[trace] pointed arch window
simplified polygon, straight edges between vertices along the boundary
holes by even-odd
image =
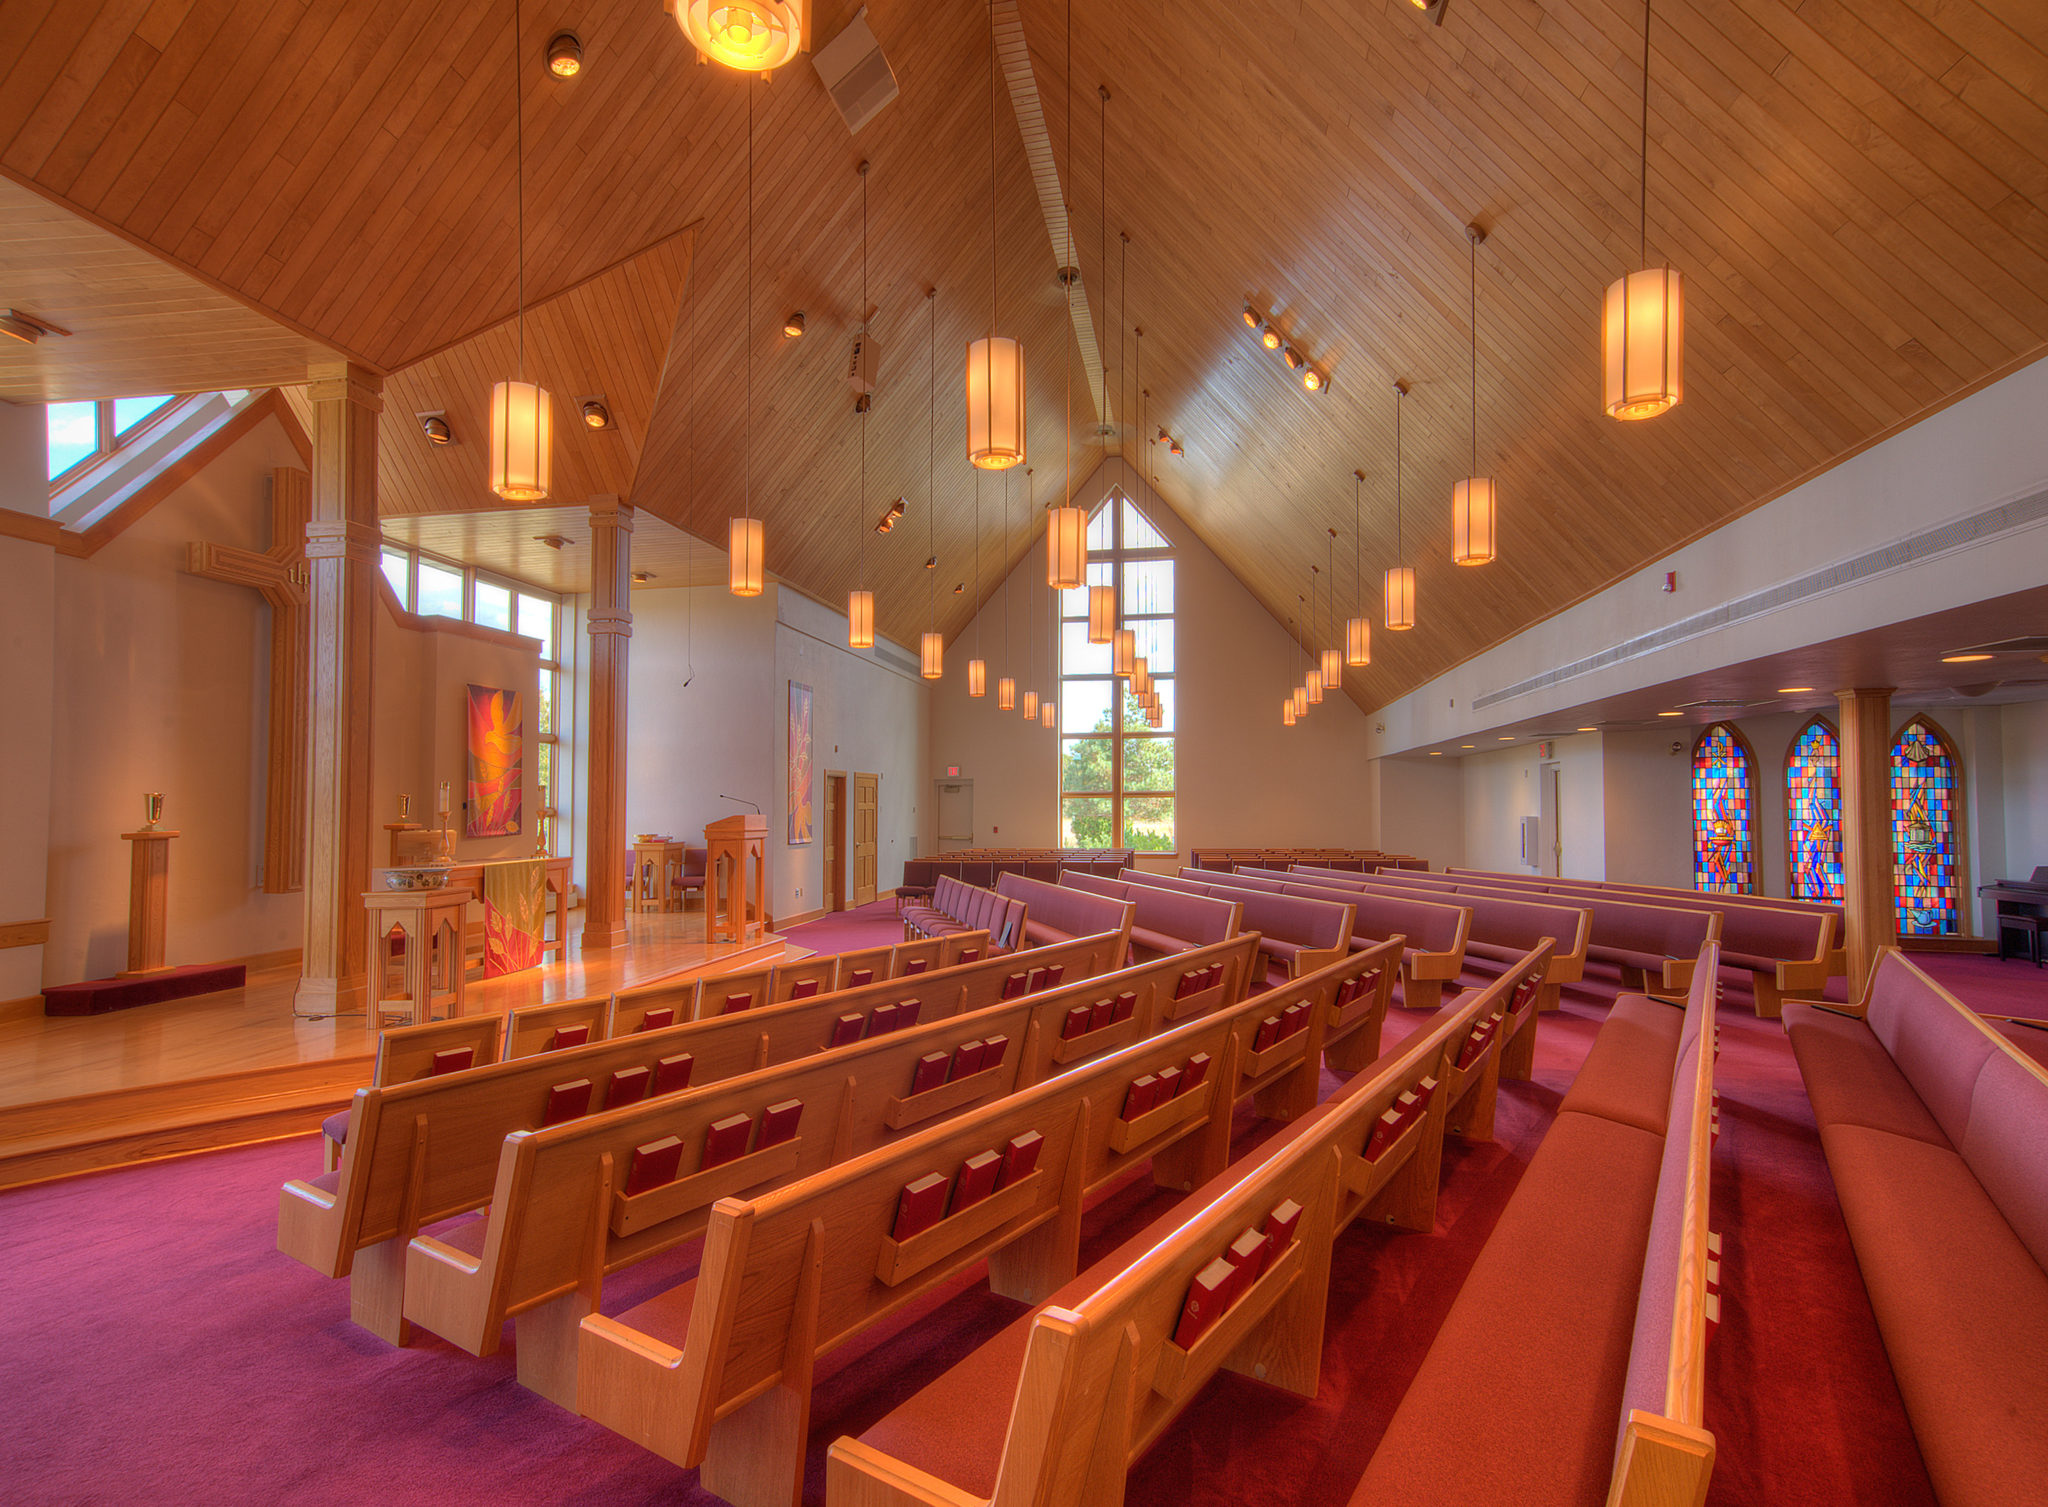
[[[1800,730],[1787,751],[1785,785],[1788,844],[1788,894],[1794,899],[1839,902],[1843,894],[1840,763],[1839,741],[1835,729],[1825,718],[1815,716]]]
[[[1954,936],[1961,931],[1960,880],[1957,870],[1957,838],[1961,820],[1959,765],[1952,742],[1932,720],[1917,716],[1906,724],[1892,746],[1890,760],[1891,820],[1895,861],[1894,885],[1899,933],[1903,936]]]
[[[1755,758],[1746,743],[1731,725],[1717,722],[1706,729],[1695,744],[1693,760],[1693,843],[1695,858],[1695,887],[1704,892],[1743,894],[1756,892],[1756,817],[1754,795]]]

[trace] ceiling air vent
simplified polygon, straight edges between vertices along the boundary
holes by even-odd
[[[813,56],[814,66],[851,132],[857,132],[898,96],[898,83],[866,19],[867,12],[864,6],[836,37]]]

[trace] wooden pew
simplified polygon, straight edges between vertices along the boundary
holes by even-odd
[[[1024,927],[1025,940],[1034,945],[1112,930],[1120,931],[1128,941],[1133,922],[1134,905],[1129,901],[1011,873],[998,876],[997,894],[1026,905],[1028,918]]]
[[[939,939],[940,967],[950,967],[959,963],[975,961],[993,952],[989,930],[982,929],[950,933]]]
[[[1708,905],[1690,906],[1648,901],[1638,896],[1624,901],[1604,892],[1571,895],[1570,901],[1591,913],[1587,956],[1617,964],[1625,984],[1667,999],[1682,998],[1689,987],[1694,962],[1706,941],[1718,942],[1723,913]],[[1503,899],[1529,899],[1544,892],[1529,886],[1473,881],[1426,873],[1383,871],[1379,878],[1384,883],[1403,886],[1418,894],[1488,895]]]
[[[1300,977],[1323,966],[1348,951],[1354,929],[1355,905],[1320,901],[1126,869],[1117,876],[1126,882],[1228,899],[1241,905],[1243,926],[1261,933],[1263,947],[1289,977]]]
[[[931,938],[904,942],[896,945],[891,952],[891,977],[901,979],[936,969],[940,966],[944,944],[944,938]]]
[[[1027,1314],[856,1439],[840,1438],[827,1466],[827,1507],[959,1507],[968,1500],[1032,1504],[1036,1507],[1112,1507],[1122,1499],[1125,1473],[1220,1369],[1231,1369],[1312,1398],[1317,1392],[1333,1238],[1359,1216],[1411,1229],[1433,1229],[1448,1098],[1440,1088],[1469,1032],[1500,1009],[1508,979],[1460,996],[1385,1059]],[[1259,1273],[1199,1335],[1182,1344],[1183,1307],[1192,1283],[1238,1238],[1290,1203],[1299,1209],[1287,1240],[1259,1256]],[[1542,971],[1543,957],[1535,951],[1520,961],[1524,971]],[[1421,1104],[1404,1114],[1408,1094]]]
[[[612,1014],[611,996],[601,995],[543,1005],[518,1008],[509,1012],[506,1022],[504,1056],[507,1060],[550,1052],[603,1039]]]
[[[767,1007],[774,1003],[771,994],[775,966],[771,965],[708,976],[702,979],[698,999],[698,1019],[709,1019]]]
[[[1631,1107],[1612,1117],[1575,1085],[1480,1253],[1351,1499],[1351,1507],[1393,1502],[1442,1507],[1478,1501],[1576,1503],[1605,1500],[1613,1507],[1667,1507],[1704,1502],[1715,1443],[1701,1425],[1708,1263],[1707,1208],[1717,956],[1710,942],[1693,977],[1682,1018],[1640,1061],[1657,1061],[1668,1112],[1644,1122]],[[1619,1012],[1605,1023],[1595,1049],[1637,1027]],[[1636,995],[1634,1004],[1651,1012],[1671,1010]]]
[[[702,1085],[828,1050],[840,1016],[896,1009],[912,998],[920,1001],[920,1021],[941,1019],[1001,1002],[1019,963],[1064,969],[1069,982],[1093,977],[1116,967],[1115,938],[1104,936],[1043,949],[728,1016],[719,1016],[414,1083],[360,1089],[351,1104],[340,1165],[315,1177],[289,1180],[280,1190],[278,1248],[319,1272],[351,1280],[351,1318],[393,1343],[406,1344],[409,1329],[401,1314],[405,1244],[425,1225],[477,1208],[489,1198],[503,1136],[543,1124],[555,1088],[588,1080],[594,1108],[614,1073],[685,1053],[692,1055],[691,1084]]]
[[[819,954],[809,958],[776,965],[770,979],[767,1003],[782,1003],[794,998],[802,998],[832,992],[839,987],[840,960],[837,954]]]
[[[487,1215],[412,1239],[406,1267],[404,1316],[478,1356],[495,1351],[505,1319],[517,1317],[519,1380],[565,1406],[574,1406],[577,1323],[596,1308],[605,1275],[699,1235],[717,1198],[790,1182],[1238,1001],[1257,954],[1250,937],[1206,950],[1197,957],[1129,969],[877,1037],[685,1093],[506,1138]],[[725,1163],[701,1168],[711,1128],[738,1115],[765,1125],[770,1107],[798,1103],[796,1134]],[[628,1193],[636,1151],[673,1135],[690,1171],[636,1195]],[[997,1060],[947,1076],[963,1045],[975,1052],[999,1039]],[[1103,1018],[1094,1029],[1068,1032],[1070,1013],[1092,1009]],[[1211,976],[1197,989],[1181,990],[1185,964]],[[941,1080],[918,1091],[919,1073],[928,1067]]]
[[[1758,1017],[1779,1018],[1785,993],[1824,990],[1829,978],[1843,973],[1843,920],[1840,906],[1756,896],[1609,884],[1604,882],[1495,875],[1455,869],[1444,877],[1470,882],[1532,887],[1560,898],[1603,894],[1633,902],[1709,909],[1721,914],[1721,964],[1750,972]]]
[[[699,996],[704,980],[694,979],[683,985],[657,985],[615,993],[613,997],[609,1026],[605,1034],[608,1039],[652,1029],[660,1029],[697,1018],[700,1006]]]
[[[839,988],[855,987],[892,976],[891,959],[894,950],[892,946],[882,946],[840,953]]]
[[[1060,886],[1131,902],[1134,914],[1130,933],[1133,953],[1161,955],[1187,951],[1235,936],[1242,930],[1242,904],[1234,901],[1144,885],[1135,885],[1070,869],[1060,874]]]
[[[454,1018],[380,1030],[371,1083],[375,1086],[406,1082],[499,1062],[503,1020],[495,1014]],[[323,1173],[333,1173],[346,1138],[347,1110],[323,1119]]]
[[[1089,1063],[1056,1078],[766,1195],[721,1200],[712,1211],[698,1276],[616,1317],[593,1313],[582,1320],[577,1410],[679,1465],[698,1467],[700,1484],[739,1507],[788,1507],[800,1493],[812,1374],[816,1358],[984,1258],[994,1291],[1038,1302],[1074,1276],[1083,1202],[1088,1192],[1147,1162],[1160,1186],[1191,1189],[1222,1171],[1228,1148],[1230,1107],[1248,1093],[1265,1114],[1296,1117],[1314,1106],[1325,1006],[1364,962],[1348,957],[1317,973]],[[968,1160],[1034,1133],[1042,1138],[1032,1173],[926,1229],[894,1238],[900,1194],[927,1175],[950,1177]],[[1205,1054],[1209,1061],[1200,1083],[1126,1120],[1130,1091]],[[1300,1028],[1254,1052],[1268,1014],[1298,1004]]]

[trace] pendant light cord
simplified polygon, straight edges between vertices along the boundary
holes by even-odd
[[[1647,266],[1647,158],[1648,74],[1650,58],[1650,36],[1651,0],[1645,0],[1644,10],[1640,152],[1639,212],[1639,266]]]
[[[747,215],[748,273],[746,310],[743,325],[746,355],[745,370],[745,391],[746,409],[743,441],[744,449],[743,517],[751,518],[751,431],[753,359],[751,324],[755,298],[754,208],[754,84],[750,75],[746,85],[748,130]]]
[[[1071,507],[1073,473],[1072,450],[1072,385],[1074,340],[1063,341],[1065,353],[1065,449],[1063,479],[1066,506]],[[1065,86],[1067,159],[1070,177],[1073,169],[1072,48],[1072,0],[1067,1],[1065,23]],[[1071,204],[1065,204],[1066,250],[1063,267],[1070,274],[1074,272],[1072,214]],[[1071,323],[1072,280],[1065,285],[1070,325]]]
[[[1106,111],[1110,96],[1106,87],[1099,87],[1099,145],[1098,162],[1100,221],[1100,259],[1105,285],[1105,324],[1107,320],[1107,222],[1106,199]],[[1107,366],[1105,361],[1102,376],[1102,422],[1106,427],[1112,421],[1107,402]],[[1107,449],[1105,436],[1105,455]]]
[[[1361,618],[1365,615],[1364,610],[1362,567],[1362,543],[1361,512],[1362,472],[1354,471],[1354,567],[1355,589]]]
[[[1405,388],[1397,382],[1396,386],[1397,400],[1397,531],[1396,568],[1404,564],[1402,549],[1401,523],[1402,503],[1402,474],[1401,453],[1402,449],[1401,430],[1402,400],[1405,396]]]
[[[928,547],[930,558],[928,565],[928,631],[936,631],[935,610],[936,555],[935,540],[936,493],[935,488],[936,328],[936,287],[928,291],[929,330],[928,343]]]
[[[523,176],[523,91],[520,86],[520,40],[522,28],[522,8],[519,0],[514,0],[514,37],[515,153],[515,186],[517,233],[516,280],[517,371],[519,380],[524,381],[523,303],[524,219]]]
[[[865,473],[868,419],[872,394],[864,394],[860,414],[860,469],[856,521],[857,553],[857,590],[865,587],[865,536],[866,530]],[[860,164],[861,188],[861,310],[863,357],[871,357],[872,331],[869,327],[868,280],[868,173],[870,164],[865,160]]]
[[[1470,282],[1471,374],[1471,425],[1472,463],[1469,475],[1476,479],[1478,475],[1476,456],[1476,361],[1477,339],[1476,310],[1476,251],[1479,238],[1475,229],[1468,227],[1468,245],[1470,253]]]

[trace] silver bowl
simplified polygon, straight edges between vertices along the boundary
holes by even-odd
[[[401,892],[433,890],[446,887],[449,872],[444,868],[411,867],[381,869],[379,873],[386,890]]]

